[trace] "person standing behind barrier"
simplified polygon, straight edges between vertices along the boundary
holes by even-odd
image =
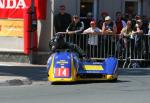
[[[143,40],[144,46],[144,51],[143,55],[145,59],[150,59],[150,47],[149,46],[150,42],[149,44],[150,36],[150,23],[146,24],[148,25],[146,29],[147,29],[147,33],[143,33],[146,34],[143,39],[144,41]],[[145,27],[147,25],[144,25],[144,29]]]
[[[91,12],[88,12],[87,15],[88,16],[80,21],[83,21],[84,23],[84,29],[86,29],[90,27],[90,22],[93,20],[93,16]]]
[[[98,22],[98,26],[101,30],[103,25],[103,24],[105,21],[105,17],[109,15],[108,14],[107,12],[102,12],[101,14],[101,18]]]
[[[115,48],[116,42],[115,44],[116,40],[116,37],[115,39],[117,30],[116,25],[112,20],[110,16],[106,16],[105,18],[105,22],[103,24],[102,28],[102,32],[104,36],[104,44],[103,44],[105,47],[104,51],[105,49],[104,54],[105,52],[105,57],[112,56],[116,55],[115,54],[115,50],[116,52]]]
[[[150,35],[150,23],[149,21],[148,28],[148,35]]]
[[[59,13],[55,15],[54,20],[55,31],[58,32],[65,32],[69,24],[71,23],[72,19],[71,15],[65,12],[65,6],[64,5],[60,5],[59,10],[61,11]]]
[[[73,20],[71,24],[70,23],[66,31],[67,32],[81,33],[84,29],[84,23],[81,21],[80,20],[79,16],[75,15],[73,16]]]
[[[72,24],[71,22],[66,30],[66,32],[70,33],[71,34],[70,37],[70,42],[77,44],[79,43],[79,38],[78,33],[79,35],[82,31],[83,33],[84,27],[84,23],[81,21],[80,20],[79,16],[75,15],[74,14],[73,19]]]
[[[132,48],[133,50],[133,45],[129,45],[131,46],[128,45],[133,41],[131,41],[131,37],[133,32],[132,27],[132,21],[131,20],[127,20],[127,25],[121,30],[119,43],[121,44],[118,44],[118,46],[119,56],[123,56],[122,57],[124,56],[120,54],[123,54],[121,53],[126,54],[126,58],[132,55],[129,54],[132,54],[128,51],[131,51],[128,49]]]
[[[116,12],[116,19],[115,23],[117,28],[117,34],[120,34],[122,29],[123,28],[127,25],[126,24],[124,20],[123,21],[121,12],[117,11],[119,12]]]
[[[116,34],[117,30],[116,25],[112,20],[110,16],[106,16],[105,18],[105,22],[103,23],[102,30],[103,34],[109,35],[113,35]]]
[[[143,23],[141,19],[137,20],[134,28],[133,29],[133,38],[136,40],[140,39],[140,38],[144,33],[143,28],[144,30],[143,25]]]
[[[85,34],[89,34],[88,42],[88,46],[87,50],[88,54],[89,57],[96,57],[94,58],[98,57],[98,53],[99,55],[100,53],[98,45],[98,35],[103,33],[101,31],[97,26],[96,28],[96,21],[91,21],[90,24],[91,27],[90,27],[82,32]],[[89,53],[88,51],[89,49],[90,51]]]
[[[147,16],[142,16],[143,26],[143,30],[144,34],[148,34],[148,29],[149,31],[148,27],[149,23]]]
[[[143,28],[144,30],[143,25],[143,23],[141,19],[140,19],[136,21],[136,23],[135,27],[133,31],[133,38],[135,42],[134,44],[135,48],[135,54],[138,59],[141,54],[139,54],[143,52],[140,50],[144,49],[142,47],[142,38],[144,33]]]
[[[120,46],[117,44],[120,44],[119,36],[118,36],[121,32],[122,29],[126,26],[126,22],[124,21],[122,17],[122,13],[119,11],[117,12],[116,13],[116,18],[115,22],[117,30],[117,34],[116,32],[117,36],[116,34],[117,47],[117,51],[115,52],[118,52],[118,48],[121,48],[117,46]]]

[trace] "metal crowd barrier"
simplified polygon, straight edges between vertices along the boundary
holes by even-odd
[[[132,38],[122,37],[124,38],[119,38],[119,36],[115,35],[98,35],[98,45],[96,46],[89,45],[88,42],[89,35],[85,34],[71,34],[67,35],[66,33],[65,40],[68,42],[73,43],[77,45],[82,49],[85,51],[85,52],[91,59],[102,60],[108,57],[112,56],[118,58],[118,60],[126,62],[127,60],[134,61],[150,61],[150,46],[149,48],[150,42],[150,37],[149,35],[135,36],[135,37],[131,39]]]

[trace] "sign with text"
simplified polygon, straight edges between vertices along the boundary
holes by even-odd
[[[23,37],[23,32],[24,34],[23,27],[23,22],[24,24],[23,20],[12,20],[4,19],[0,19],[0,36],[12,36]]]
[[[23,9],[26,8],[26,7],[31,5],[31,0],[0,0],[0,18],[23,18]]]
[[[46,17],[46,4],[47,0],[0,0],[0,18],[23,18],[24,7],[25,8],[30,7],[33,1],[34,1],[35,14],[37,19],[45,19]]]

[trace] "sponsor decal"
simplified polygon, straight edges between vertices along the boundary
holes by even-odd
[[[32,1],[34,1],[34,2],[35,18],[40,19],[45,19],[46,17],[46,10],[47,0],[4,0],[0,0],[0,18],[23,18],[24,7],[25,8],[30,7],[32,3]]]
[[[31,4],[31,0],[0,0],[0,10],[1,14],[0,12],[0,18],[23,18],[24,7],[25,9],[28,5],[28,8]]]
[[[85,65],[83,66],[84,70],[104,70],[102,66],[100,65]]]
[[[25,8],[26,7],[26,3],[25,0],[0,0],[0,8],[7,9],[14,9]]]
[[[55,76],[58,77],[69,77],[69,68],[56,68],[55,71]]]
[[[57,64],[68,64],[68,61],[64,60],[59,60],[61,61],[57,61]]]

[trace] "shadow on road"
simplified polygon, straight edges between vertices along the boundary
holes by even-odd
[[[6,66],[1,66],[0,69],[0,76],[12,76],[10,75],[15,76],[23,76],[29,78],[30,80],[37,81],[47,81],[47,74],[46,67],[19,67],[15,66],[17,67],[14,67],[10,66],[12,67]]]
[[[129,81],[122,80],[112,81],[100,80],[94,81],[90,80],[92,81],[84,81],[70,82],[62,82],[50,83],[53,85],[74,85],[87,84],[101,83],[112,83],[110,84],[114,83],[118,83],[127,82],[131,82]]]
[[[47,81],[47,72],[46,67],[35,67],[37,66],[33,67],[35,66],[31,67],[23,67],[23,66],[21,67],[17,66],[19,67],[15,66],[17,67],[7,66],[1,66],[0,69],[0,76],[12,76],[10,75],[19,76],[23,76],[28,78],[33,81]],[[125,75],[130,76],[141,76],[150,75],[150,69],[148,68],[133,68],[131,69],[119,69],[119,76]],[[92,83],[102,83],[106,82],[110,83],[107,81],[87,81],[85,82],[86,81],[82,82],[69,83],[70,85],[73,84],[80,84],[85,83],[83,84],[89,83],[87,84]],[[130,82],[128,81],[117,81],[117,83],[122,82]],[[57,84],[61,84],[63,83],[59,83]],[[114,83],[116,83],[115,81]],[[64,82],[63,84],[65,84]]]
[[[141,76],[150,75],[150,69],[148,68],[129,68],[125,69],[120,69],[119,71],[119,75],[124,75],[137,76]]]

